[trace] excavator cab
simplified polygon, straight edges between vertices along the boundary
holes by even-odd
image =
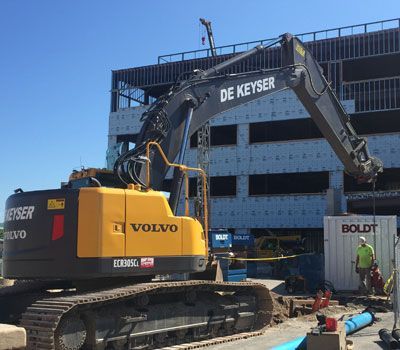
[[[70,174],[68,183],[62,183],[62,187],[71,188],[76,189],[84,187],[98,187],[102,186],[116,188],[126,188],[126,185],[122,183],[114,176],[113,172],[107,169],[89,168],[83,168],[79,171],[75,170]]]

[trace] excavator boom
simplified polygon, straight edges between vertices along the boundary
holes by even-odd
[[[382,162],[369,154],[366,137],[359,137],[351,126],[350,118],[322,73],[322,69],[302,42],[290,34],[283,34],[278,42],[282,48],[282,58],[283,66],[279,69],[251,71],[237,74],[228,72],[230,68],[266,49],[261,45],[219,64],[205,71],[196,71],[189,79],[178,84],[152,105],[142,118],[144,122],[135,149],[123,154],[117,159],[114,169],[117,175],[127,183],[132,182],[144,185],[144,162],[143,158],[145,145],[148,141],[156,141],[160,143],[164,152],[170,161],[174,161],[179,153],[179,159],[183,159],[187,139],[212,117],[244,104],[288,88],[293,90],[312,118],[344,166],[347,173],[365,182],[373,181],[382,169]],[[151,187],[160,190],[167,171],[163,161],[157,154],[151,158],[152,176]],[[181,184],[181,177],[174,173],[170,201],[171,208],[175,211]]]

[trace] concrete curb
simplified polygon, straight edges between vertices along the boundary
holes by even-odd
[[[0,324],[0,350],[19,349],[26,349],[26,332],[24,328],[12,325],[6,324]]]

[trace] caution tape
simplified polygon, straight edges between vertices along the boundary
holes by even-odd
[[[241,261],[276,261],[286,259],[296,258],[297,257],[307,255],[315,255],[312,253],[306,253],[302,254],[294,255],[278,257],[268,258],[246,258],[226,257],[218,257],[218,259],[234,260]]]

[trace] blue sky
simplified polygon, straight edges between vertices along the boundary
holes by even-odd
[[[227,1],[163,1],[47,0],[0,0],[0,138],[1,142],[0,177],[0,222],[3,215],[5,199],[18,187],[28,190],[56,188],[67,179],[71,171],[82,166],[105,167],[109,105],[110,70],[156,63],[158,55],[202,48],[200,41],[198,17],[211,19],[217,46],[272,37],[287,32],[298,33],[398,17],[400,8],[398,0],[378,2],[369,0],[335,1],[244,1],[235,0]]]

